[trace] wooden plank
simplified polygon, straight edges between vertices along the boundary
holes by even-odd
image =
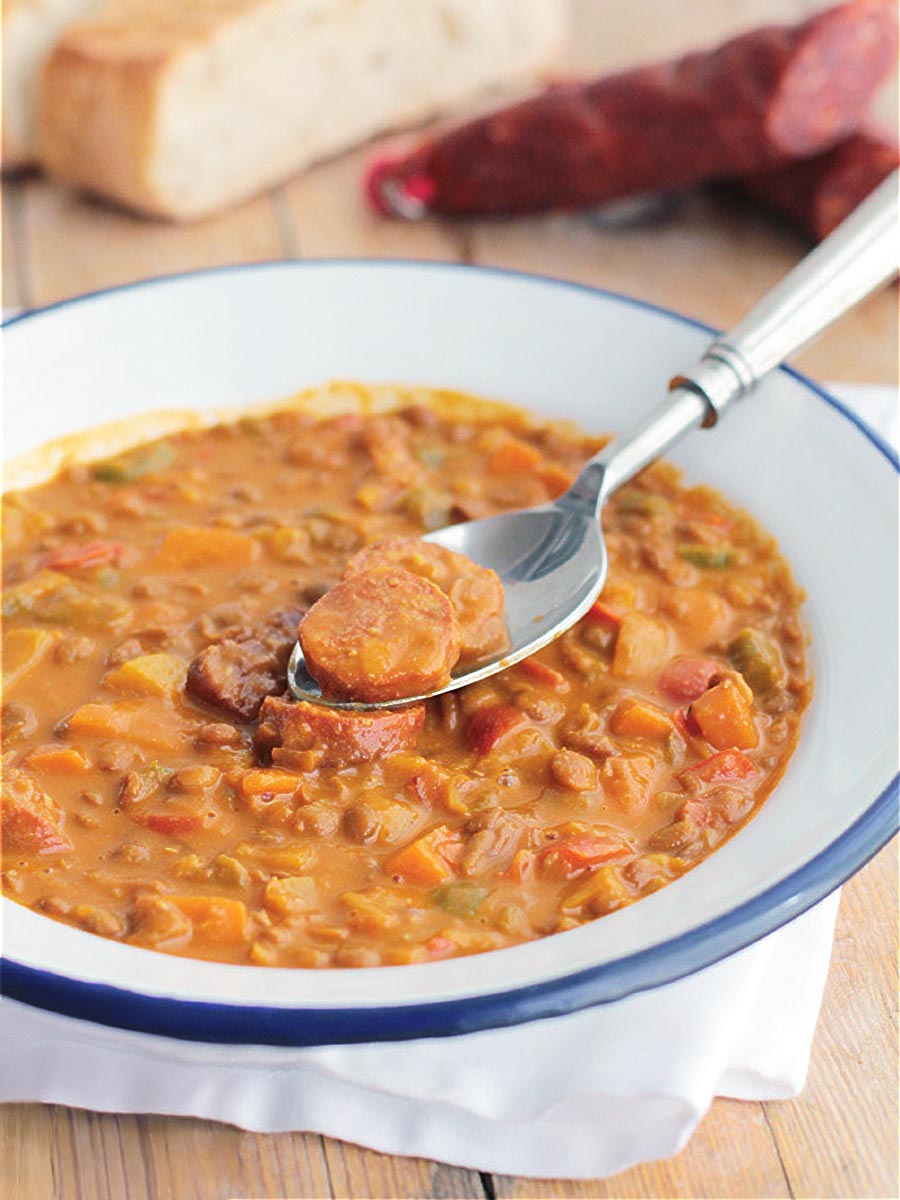
[[[368,1197],[389,1197],[394,1200],[483,1200],[484,1192],[479,1173],[422,1159],[386,1155],[355,1145],[325,1138],[324,1148],[334,1195],[342,1200],[356,1200]]]
[[[0,1169],[0,1193],[9,1200],[152,1200],[170,1196],[183,1200],[216,1200],[240,1196],[301,1196],[309,1200],[332,1195],[321,1138],[310,1134],[258,1135],[223,1125],[182,1118],[138,1117],[94,1113],[57,1106],[13,1105],[0,1108],[0,1142],[6,1149]]]
[[[898,1128],[898,848],[896,840],[845,887],[837,925],[832,964],[806,1088],[800,1101],[766,1105],[767,1114],[796,1197],[837,1197],[896,1198],[900,1193],[897,1132]]]
[[[12,1104],[0,1106],[0,1194],[7,1200],[54,1200],[56,1192],[51,1162],[52,1153],[53,1125],[51,1110],[36,1104]]]
[[[530,1180],[501,1176],[494,1178],[497,1200],[536,1200],[551,1196],[566,1200],[661,1197],[718,1197],[765,1197],[771,1200],[791,1194],[761,1105],[728,1100],[717,1100],[685,1149],[675,1157],[641,1165],[604,1180]]]
[[[651,0],[587,0],[572,0],[574,35],[571,40],[567,64],[572,71],[585,73],[625,69],[637,64],[674,56],[704,47],[711,47],[747,29],[770,23],[784,24],[800,21],[813,12],[829,6],[821,0],[680,0],[677,4]]]
[[[0,275],[0,306],[6,312],[28,306],[29,302],[24,273],[25,269],[22,241],[22,190],[19,181],[11,179],[2,182],[2,196],[0,202],[2,213],[2,271]]]
[[[500,222],[480,222],[470,225],[471,259],[478,263],[538,273],[612,290],[673,309],[718,328],[726,328],[740,318],[800,260],[807,247],[793,233],[755,211],[702,193],[679,198],[669,212],[636,224],[610,228],[584,216],[552,216]],[[897,288],[890,288],[875,296],[840,321],[795,361],[798,366],[820,380],[851,380],[862,383],[896,383],[898,376],[897,347]]]
[[[281,236],[269,196],[261,197],[219,216],[184,225],[153,222],[88,200],[45,180],[33,179],[23,184],[25,209],[22,242],[27,261],[32,304],[43,305],[75,294],[163,274],[237,262],[279,258],[283,252]]]
[[[305,257],[389,257],[457,261],[462,255],[462,228],[432,221],[415,224],[386,220],[374,213],[364,200],[362,189],[364,165],[373,149],[364,147],[340,158],[318,165],[280,189],[276,196],[288,242],[294,255]]]
[[[846,886],[837,925],[834,953],[805,1090],[796,1100],[762,1105],[718,1099],[684,1151],[670,1160],[642,1165],[606,1181],[529,1181],[500,1177],[495,1181],[498,1200],[548,1196],[575,1197],[774,1197],[894,1198],[899,1194],[898,1165],[897,911],[897,841]]]

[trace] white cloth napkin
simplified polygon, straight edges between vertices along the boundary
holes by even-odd
[[[311,1130],[391,1153],[423,1156],[470,1168],[538,1178],[595,1178],[676,1153],[684,1146],[716,1095],[755,1100],[790,1098],[802,1090],[828,966],[839,896],[837,892],[794,922],[732,957],[681,981],[604,1006],[517,1027],[436,1040],[303,1049],[196,1044],[116,1030],[37,1010],[5,998],[0,1004],[0,1101],[45,1101],[104,1111],[186,1115],[224,1121],[255,1131]],[[893,389],[840,388],[847,402],[887,438],[896,438],[897,406]]]

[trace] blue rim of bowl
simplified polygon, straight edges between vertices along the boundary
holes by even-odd
[[[552,1017],[611,1002],[679,980],[740,951],[815,906],[863,866],[900,830],[900,775],[896,775],[862,815],[820,853],[765,891],[717,918],[665,942],[604,964],[513,990],[449,1000],[374,1007],[296,1008],[181,1000],[66,977],[4,957],[0,961],[0,994],[29,1005],[83,1020],[138,1032],[200,1042],[305,1046],[451,1036]],[[611,291],[551,277],[499,268],[405,259],[312,259],[245,263],[156,277],[80,295],[13,316],[3,323],[4,329],[55,310],[102,297],[201,276],[285,268],[304,270],[326,267],[420,268],[505,277],[577,291],[652,312],[713,335],[714,328],[663,306]],[[791,367],[780,368],[853,424],[900,473],[898,454],[859,417],[812,380]]]

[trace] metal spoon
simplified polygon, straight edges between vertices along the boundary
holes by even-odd
[[[732,331],[713,341],[695,368],[673,379],[667,399],[631,432],[623,434],[588,461],[569,490],[549,504],[443,528],[426,537],[496,571],[504,584],[509,648],[500,655],[456,676],[437,691],[392,701],[392,705],[408,704],[480,681],[530,655],[560,635],[583,616],[598,596],[607,576],[608,560],[598,514],[611,494],[696,427],[713,425],[732,403],[752,390],[762,377],[817,336],[835,320],[897,273],[900,232],[898,225],[898,191],[900,172],[894,172],[840,227],[806,257]],[[297,643],[288,666],[288,683],[295,697],[343,709],[370,710],[378,705],[324,699]]]

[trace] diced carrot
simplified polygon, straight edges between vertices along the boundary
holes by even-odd
[[[725,679],[705,692],[691,705],[690,712],[707,741],[717,750],[725,750],[732,747],[740,749],[752,749],[758,744],[759,736],[751,706],[733,679]]]
[[[696,780],[709,785],[713,785],[724,782],[745,781],[753,779],[758,773],[757,768],[739,749],[728,749],[714,754],[696,764],[681,770],[678,775],[679,780],[684,781]]]
[[[182,691],[187,672],[187,665],[169,653],[158,653],[138,656],[125,662],[107,675],[104,680],[105,684],[115,690],[149,696],[169,695]]]
[[[627,698],[619,703],[610,718],[610,729],[617,735],[632,738],[644,738],[656,741],[664,741],[673,731],[672,721],[667,713],[649,702],[634,698]]]
[[[55,746],[46,746],[34,749],[25,757],[24,764],[33,769],[59,774],[80,774],[89,770],[91,765],[85,754],[77,747]]]
[[[12,687],[41,663],[60,635],[58,633],[30,627],[10,628],[3,636],[3,681],[5,689]]]
[[[545,460],[541,451],[519,438],[510,437],[499,445],[491,454],[487,463],[487,469],[492,474],[515,474],[533,470]]]
[[[239,790],[246,799],[268,795],[293,797],[302,789],[302,777],[292,772],[276,769],[252,769],[243,773],[238,784]]]
[[[606,605],[597,600],[587,612],[583,619],[588,625],[601,625],[614,630],[618,630],[622,623],[622,618]]]
[[[568,690],[568,683],[562,674],[533,656],[523,660],[516,664],[516,670],[535,682],[556,691]]]
[[[404,909],[406,903],[403,896],[386,888],[376,887],[357,892],[345,892],[340,897],[341,902],[348,910],[350,923],[354,928],[371,935],[382,936],[397,925],[400,911]]]
[[[454,877],[455,871],[442,851],[452,846],[451,834],[446,826],[438,826],[388,857],[384,863],[385,870],[392,875],[401,875],[404,879],[428,885],[438,884]]]
[[[657,671],[668,650],[669,634],[667,627],[655,617],[639,612],[630,612],[623,617],[618,633],[612,665],[612,674],[620,678],[644,676]]]
[[[78,570],[108,564],[116,564],[125,548],[124,543],[114,542],[95,541],[83,544],[69,544],[49,553],[43,565],[51,569],[64,572],[71,570]]]
[[[173,530],[165,537],[154,562],[158,570],[178,570],[220,564],[238,567],[249,565],[259,556],[259,543],[250,537],[225,528],[184,526]]]
[[[223,945],[240,943],[246,938],[247,910],[243,902],[225,897],[198,896],[171,896],[171,902],[192,922],[194,939],[210,945]]]
[[[600,781],[604,797],[610,800],[622,811],[628,814],[636,814],[643,811],[649,799],[650,787],[658,761],[649,754],[622,754],[608,757],[600,768]]]
[[[684,656],[674,659],[667,665],[659,676],[658,687],[668,698],[675,702],[690,702],[699,698],[710,686],[713,681],[724,669],[720,664],[709,658]]]
[[[569,877],[575,873],[608,861],[629,856],[633,851],[623,839],[605,836],[577,835],[562,840],[541,850],[539,856],[543,870]]]
[[[549,463],[540,470],[539,474],[547,489],[550,497],[554,499],[563,494],[573,484],[575,477],[573,473],[557,464]]]
[[[175,723],[174,715],[170,716],[154,705],[140,705],[134,707],[118,702],[107,704],[90,703],[82,706],[69,716],[66,722],[67,731],[78,735],[111,738],[120,737],[137,745],[153,750],[175,752],[184,742],[183,730]]]
[[[263,903],[272,914],[279,918],[283,918],[313,909],[317,906],[317,887],[315,879],[310,876],[295,876],[269,879],[265,889]]]

